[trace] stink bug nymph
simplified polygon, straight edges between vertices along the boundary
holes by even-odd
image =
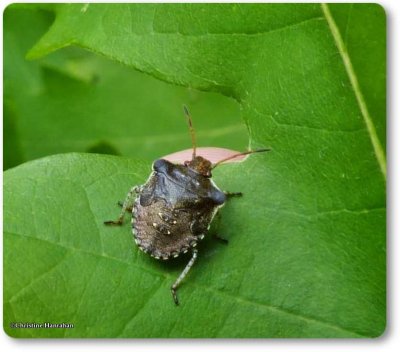
[[[139,248],[146,253],[157,259],[166,260],[177,257],[182,253],[191,252],[191,258],[182,272],[170,288],[175,304],[179,304],[176,292],[181,282],[188,273],[197,258],[198,251],[196,247],[199,241],[203,239],[209,228],[213,218],[229,197],[242,195],[239,193],[223,192],[213,183],[211,171],[221,163],[242,155],[266,151],[270,149],[258,149],[235,154],[221,160],[213,164],[208,160],[196,154],[196,139],[191,117],[186,107],[183,108],[188,121],[192,142],[192,159],[181,164],[174,164],[164,159],[157,160],[153,163],[152,172],[146,183],[140,186],[132,187],[122,205],[122,211],[116,221],[105,221],[105,225],[122,225],[125,211],[132,211],[132,226],[134,239]]]

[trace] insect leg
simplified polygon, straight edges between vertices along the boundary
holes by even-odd
[[[227,197],[229,198],[237,196],[241,196],[243,195],[242,192],[224,192]]]
[[[215,229],[212,229],[210,232],[213,239],[217,240],[225,244],[228,244],[229,242],[228,240],[222,237],[220,237],[216,232],[215,234]],[[213,220],[214,223],[216,223],[216,226],[214,227],[218,228],[220,224],[221,218],[221,214],[218,210],[218,213],[217,211]]]
[[[126,208],[127,213],[128,212],[132,212],[133,208],[133,205],[130,205],[130,206]],[[124,207],[123,206],[124,203],[122,201],[118,201],[117,203],[120,207]]]
[[[185,277],[186,276],[193,265],[197,257],[197,253],[198,253],[197,249],[193,249],[192,254],[192,256],[190,260],[182,272],[174,283],[171,287],[171,290],[174,301],[176,305],[179,305],[179,301],[176,292],[181,282]]]
[[[132,208],[133,204],[132,204],[134,199],[135,193],[139,193],[139,187],[137,186],[133,186],[128,193],[122,206],[122,209],[120,214],[117,220],[113,221],[114,220],[106,221],[103,223],[106,225],[122,225],[124,216],[127,209]]]
[[[222,237],[221,237],[217,234],[213,233],[212,236],[215,239],[225,244],[228,244],[229,242],[228,240]]]

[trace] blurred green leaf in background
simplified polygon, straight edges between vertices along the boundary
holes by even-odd
[[[239,106],[234,100],[215,93],[204,93],[190,88],[167,84],[119,63],[76,47],[68,47],[40,60],[30,61],[25,58],[28,51],[53,23],[55,14],[44,10],[18,5],[13,5],[6,9],[4,16],[4,101],[5,142],[4,149],[4,169],[15,166],[23,162],[52,154],[70,152],[96,152],[140,157],[150,162],[162,155],[191,147],[181,105],[188,104],[194,117],[199,141],[205,145],[244,149],[248,143],[246,129],[240,120]]]
[[[4,330],[13,337],[377,337],[384,332],[386,321],[386,163],[385,159],[386,97],[386,16],[380,5],[371,4],[84,4],[26,5],[10,5],[4,13],[4,213]],[[269,155],[254,155],[242,163],[223,165],[215,170],[214,179],[223,190],[244,192],[244,197],[228,203],[212,229],[230,240],[227,247],[207,238],[199,249],[199,258],[180,290],[181,306],[175,308],[168,289],[188,260],[184,257],[170,263],[160,263],[136,250],[128,222],[120,228],[106,228],[102,222],[119,213],[116,204],[132,185],[144,183],[151,170],[151,162],[159,156],[190,147],[190,139],[182,112],[182,104],[190,106],[200,145],[237,149],[271,147]],[[11,322],[32,322],[73,323],[74,329],[18,329],[10,327]]]

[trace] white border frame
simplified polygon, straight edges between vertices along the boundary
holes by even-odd
[[[66,351],[82,352],[118,350],[123,351],[149,351],[155,349],[165,351],[202,351],[206,348],[209,352],[240,351],[245,348],[254,351],[263,351],[267,350],[280,351],[335,351],[339,350],[344,351],[388,351],[397,350],[400,345],[400,337],[399,320],[400,314],[398,300],[396,302],[394,292],[399,292],[400,275],[395,269],[400,267],[400,256],[395,254],[395,249],[399,249],[400,216],[395,217],[395,211],[399,209],[400,192],[399,183],[395,181],[400,179],[400,152],[400,118],[400,99],[394,97],[395,91],[398,95],[400,91],[400,70],[393,63],[400,63],[400,20],[400,1],[388,0],[382,0],[378,2],[385,8],[387,16],[387,155],[388,165],[387,206],[387,327],[385,332],[381,337],[374,339],[217,339],[78,339],[14,339],[6,335],[2,328],[0,334],[0,344],[5,351],[37,351],[41,352]],[[29,1],[14,1],[17,2],[32,3],[39,2],[83,2],[81,1]],[[3,11],[11,2],[1,2],[0,7]],[[361,3],[374,1],[334,1]],[[3,25],[0,26],[1,42],[3,38]],[[2,260],[2,244],[1,240],[0,247],[0,255]],[[0,274],[1,283],[3,281],[3,270]],[[89,1],[93,2],[111,2],[109,1]],[[4,82],[1,78],[1,88]],[[318,2],[316,1],[301,1],[305,2]],[[3,144],[1,135],[1,149]],[[221,2],[233,2],[231,1],[217,1]],[[2,233],[2,221],[0,225]],[[3,293],[1,290],[1,302]],[[0,312],[3,313],[3,305]],[[1,118],[0,125],[3,127]],[[0,212],[2,217],[2,206]]]

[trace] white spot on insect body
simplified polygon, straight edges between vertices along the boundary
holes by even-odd
[[[155,228],[157,228],[157,223],[153,222],[152,226]]]
[[[148,250],[143,247],[140,245],[139,244],[139,249],[145,253],[148,253]]]

